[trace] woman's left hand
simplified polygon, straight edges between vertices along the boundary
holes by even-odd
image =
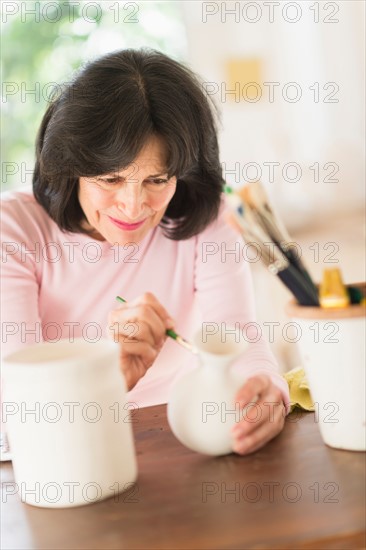
[[[245,455],[253,452],[259,449],[283,430],[286,413],[285,407],[280,389],[275,385],[267,375],[262,374],[249,378],[236,394],[236,402],[240,402],[241,416],[240,422],[236,423],[232,430],[234,437],[233,451],[241,455]]]

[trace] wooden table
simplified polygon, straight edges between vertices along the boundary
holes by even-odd
[[[288,417],[284,431],[263,449],[250,456],[242,457],[234,455],[218,458],[211,458],[189,451],[178,442],[172,434],[167,423],[165,405],[141,409],[136,416],[134,427],[139,468],[138,482],[132,489],[120,495],[117,501],[112,498],[98,503],[77,508],[59,509],[41,509],[21,503],[17,494],[2,501],[2,549],[7,549],[172,549],[317,548],[365,548],[365,454],[332,449],[322,443],[314,413],[293,414]],[[1,465],[2,482],[14,481],[11,463]]]

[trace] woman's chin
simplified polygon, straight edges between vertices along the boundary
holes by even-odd
[[[128,244],[131,245],[135,243],[136,244],[142,240],[150,230],[148,229],[141,230],[141,229],[130,231],[121,230],[113,231],[109,231],[104,233],[104,239],[112,245],[124,246]]]

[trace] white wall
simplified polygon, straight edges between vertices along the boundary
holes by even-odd
[[[219,92],[212,95],[222,113],[223,127],[220,139],[222,160],[230,170],[239,161],[242,174],[254,178],[257,171],[254,165],[250,170],[247,163],[259,164],[259,173],[289,230],[300,230],[319,215],[329,216],[335,213],[359,209],[365,198],[364,144],[365,122],[364,20],[365,4],[359,1],[347,0],[338,2],[281,2],[275,7],[271,23],[269,5],[279,2],[212,2],[186,1],[180,2],[187,30],[190,67],[199,73],[205,82],[215,83],[219,90],[225,90],[225,60],[232,58],[261,57],[263,66],[263,81],[280,83],[274,89],[274,101],[269,101],[268,86],[261,86],[263,98],[255,104],[242,99],[237,103]],[[292,103],[284,100],[281,93],[289,82],[295,82],[303,95],[298,102]],[[302,168],[299,182],[287,181],[281,175],[290,180],[296,179],[297,169],[285,166],[289,163],[296,163]],[[271,183],[269,168],[264,162],[279,162],[281,166],[274,168],[275,179]],[[314,163],[319,163],[319,183],[316,179]],[[238,177],[228,174],[227,179],[234,185]],[[319,82],[319,102],[316,88],[309,88]],[[297,92],[293,86],[286,90],[291,94]],[[325,103],[326,96],[338,103]],[[327,176],[340,181],[327,183]],[[309,9],[318,4],[319,13]],[[240,186],[245,181],[242,176]]]
[[[340,267],[346,283],[365,281],[365,170],[364,166],[365,132],[365,2],[348,0],[335,2],[282,1],[275,9],[273,23],[269,18],[269,6],[279,2],[214,2],[184,1],[180,3],[187,29],[189,65],[207,82],[214,83],[224,90],[226,77],[225,63],[228,59],[258,57],[263,61],[263,82],[278,82],[273,102],[269,101],[268,87],[263,86],[263,98],[255,104],[241,99],[238,103],[218,93],[212,96],[221,110],[223,127],[220,136],[221,158],[227,168],[233,168],[238,162],[241,170],[254,179],[255,171],[246,170],[248,163],[257,163],[270,197],[291,235],[301,247],[303,259],[315,281],[320,281],[325,267]],[[252,266],[259,322],[279,322],[272,347],[284,371],[300,363],[297,346],[284,339],[281,332],[289,321],[285,313],[285,304],[291,297],[288,290],[258,262]],[[293,103],[284,100],[281,93],[288,82],[296,82],[302,93],[301,100]],[[299,182],[286,181],[281,173],[287,163],[296,163],[302,168]],[[227,179],[232,185],[243,186],[246,178],[227,174]],[[271,182],[267,162],[280,163]],[[325,103],[326,94],[338,90],[330,99],[339,100],[334,103]],[[299,22],[289,23],[286,18],[293,19],[301,8]],[[319,7],[319,22],[314,21],[316,14],[309,6]],[[317,90],[308,88],[319,82],[319,99],[314,95]],[[245,21],[261,13],[262,17],[255,23]],[[225,14],[225,8],[237,10],[234,15]],[[319,182],[315,176],[315,162],[319,167]],[[289,168],[288,180],[296,174]],[[337,259],[336,265],[327,263],[329,259]],[[326,181],[327,176],[340,181]],[[287,4],[285,18],[281,12]]]

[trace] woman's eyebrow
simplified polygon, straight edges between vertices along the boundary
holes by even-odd
[[[108,177],[121,178],[125,178],[125,176],[117,172],[110,172],[105,174],[101,177]],[[150,178],[154,178],[159,177],[164,175],[168,175],[168,171],[166,170],[164,171],[162,171],[156,174],[152,174],[146,177]]]

